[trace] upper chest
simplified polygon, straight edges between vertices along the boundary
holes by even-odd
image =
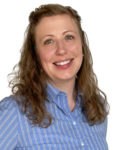
[[[54,118],[52,124],[47,128],[41,128],[37,126],[33,127],[32,127],[29,122],[25,117],[24,120],[19,120],[22,121],[23,121],[21,125],[20,123],[19,134],[19,144],[20,146],[25,148],[25,147],[33,149],[37,149],[50,150],[55,149],[55,150],[59,149],[64,150],[76,150],[74,149],[80,150],[84,149],[89,150],[103,150],[107,147],[105,139],[105,126],[104,124],[100,125],[89,126],[88,123],[83,121],[83,116],[80,108],[67,115],[66,114],[62,109],[58,108],[58,106],[53,103],[50,103],[48,106],[49,111],[52,115]]]

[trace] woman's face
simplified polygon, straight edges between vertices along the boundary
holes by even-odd
[[[75,81],[75,77],[81,66],[82,62],[82,45],[79,31],[76,22],[68,15],[64,14],[62,15],[58,15],[47,17],[42,18],[40,22],[38,24],[35,29],[35,37],[36,45],[37,55],[39,55],[43,69],[46,73],[48,76],[48,80],[53,82],[64,81],[69,81],[67,80]]]

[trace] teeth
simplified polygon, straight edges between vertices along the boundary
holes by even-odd
[[[56,63],[54,64],[59,65],[64,65],[68,64],[71,60],[67,60],[67,61]]]

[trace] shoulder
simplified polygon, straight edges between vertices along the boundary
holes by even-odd
[[[18,117],[23,115],[22,111],[21,110],[21,105],[19,105],[19,101],[17,101],[21,99],[21,101],[23,97],[10,96],[8,97],[3,98],[0,102],[0,121],[3,116],[3,120],[7,119],[9,117],[11,120],[12,118],[15,119],[13,118],[17,119]]]
[[[5,149],[9,149],[10,146],[15,146],[17,141],[18,129],[17,131],[18,125],[18,119],[17,108],[16,101],[15,103],[13,99],[11,96],[9,97],[4,98],[1,102],[0,100],[0,139],[1,137],[0,144],[0,148]],[[13,142],[11,145],[12,140]],[[6,142],[7,144],[7,145],[5,144]]]
[[[19,130],[23,129],[24,125],[25,127],[25,123],[29,126],[31,126],[31,123],[26,114],[24,114],[23,109],[22,109],[20,101],[24,100],[23,99],[23,97],[21,96],[15,97],[17,96],[8,96],[10,97],[6,97],[0,101],[0,129],[2,125],[4,129],[7,125],[7,124],[11,127],[9,128],[13,128],[14,125],[16,125],[18,129]]]
[[[12,96],[8,96],[10,97],[6,97],[0,101],[0,112],[2,112],[6,110],[9,110],[16,107],[16,103],[14,101]]]
[[[7,127],[5,126],[9,125],[10,128],[13,128],[14,125],[18,126],[19,124],[19,118],[23,116],[24,116],[21,110],[21,108],[19,104],[18,104],[16,99],[18,99],[14,96],[8,96],[10,97],[6,97],[0,101],[0,127],[3,126],[3,129]]]
[[[14,121],[16,124],[18,114],[17,111],[18,107],[16,102],[14,101],[12,96],[8,97],[6,97],[0,101],[0,126],[2,126],[2,124],[7,125],[7,123],[13,126]]]
[[[7,115],[9,115],[11,113],[18,111],[16,109],[17,109],[17,103],[13,100],[13,96],[6,97],[0,101],[0,119],[2,117],[2,114],[4,114],[4,113],[9,113]],[[16,113],[15,113],[16,114]],[[4,117],[5,117],[5,116]],[[5,118],[4,119],[5,119]]]
[[[13,99],[13,96],[11,96],[3,98],[0,102],[0,111],[2,108],[2,110],[6,108],[9,108],[9,105],[15,105],[15,103]]]

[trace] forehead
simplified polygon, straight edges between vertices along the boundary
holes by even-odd
[[[74,20],[74,18],[72,18],[72,16],[68,14],[56,14],[58,15],[46,16],[42,17],[39,22],[38,24],[39,24],[44,21],[50,21],[50,19],[52,23],[54,21],[57,20],[55,21],[60,20],[61,17],[61,19],[65,20],[65,19],[70,20],[70,19]],[[64,18],[64,19],[63,19],[63,18]]]
[[[51,26],[57,24],[59,25],[64,23],[66,25],[70,25],[68,24],[73,25],[77,24],[76,23],[76,20],[71,17],[70,15],[66,14],[60,14],[62,15],[57,15],[45,17],[42,18],[36,26],[36,28],[41,27],[39,26],[44,26],[44,27],[48,26],[48,28],[51,24]]]
[[[66,14],[62,14],[60,15],[56,15],[47,17],[43,17],[37,25],[36,25],[35,29],[35,33],[36,35],[45,34],[50,33],[48,32],[54,33],[59,32],[65,30],[72,30],[77,31],[78,29],[77,25],[76,20],[73,19],[70,15]]]

